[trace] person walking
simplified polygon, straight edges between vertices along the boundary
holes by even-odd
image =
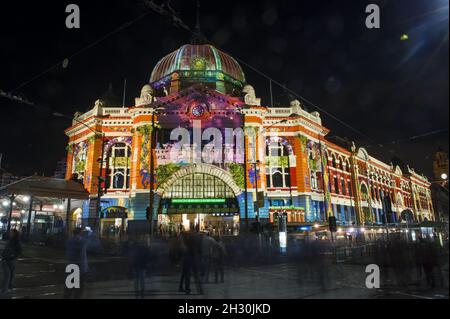
[[[135,287],[135,294],[136,298],[145,298],[145,284],[146,272],[149,264],[150,258],[149,250],[147,246],[142,241],[138,241],[133,244],[131,255],[132,260],[131,263],[133,272]]]
[[[224,266],[225,248],[220,238],[218,238],[215,244],[212,248],[212,256],[211,254],[212,263],[215,275],[215,283],[218,283],[219,279],[219,275],[220,277],[220,283],[224,283]]]
[[[86,251],[87,241],[83,236],[81,228],[75,228],[73,231],[73,236],[67,240],[66,245],[66,257],[69,264],[75,265],[79,267],[79,272],[80,276],[79,281],[80,285],[79,288],[70,288],[66,287],[64,294],[64,298],[69,299],[73,298],[78,299],[82,297],[84,291],[85,285],[86,274],[88,270],[87,253]]]
[[[204,283],[208,283],[209,281],[209,276],[211,260],[211,255],[213,247],[217,244],[216,240],[207,234],[203,234],[201,238],[201,270],[202,278]]]
[[[181,238],[183,249],[183,255],[182,272],[180,280],[179,288],[179,292],[184,292],[189,295],[191,291],[190,286],[190,280],[192,274],[194,277],[194,281],[196,285],[199,294],[203,294],[202,286],[198,274],[198,266],[200,254],[200,240],[195,233],[182,233]]]
[[[13,288],[13,281],[15,273],[16,261],[18,257],[22,252],[22,249],[20,241],[20,236],[19,232],[15,229],[10,231],[10,235],[5,247],[3,251],[1,256],[2,258],[3,278],[2,292],[3,294],[12,292]]]

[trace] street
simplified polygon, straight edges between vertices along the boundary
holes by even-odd
[[[181,299],[191,298],[196,299],[204,298],[219,299],[242,299],[246,298],[257,299],[359,299],[399,298],[406,299],[448,299],[448,262],[443,269],[446,287],[430,289],[419,283],[400,288],[395,284],[395,279],[388,277],[382,283],[380,289],[369,289],[365,287],[366,272],[364,264],[344,262],[328,264],[324,281],[318,280],[318,273],[308,273],[294,260],[280,257],[272,263],[259,265],[233,266],[229,265],[225,269],[225,283],[214,284],[214,273],[210,272],[210,284],[203,284],[204,294],[199,295],[193,283],[191,296],[178,292],[181,265],[158,267],[147,272],[145,298],[158,299],[162,298]],[[17,299],[36,298],[43,299],[63,297],[65,275],[64,270],[66,263],[63,251],[38,246],[24,245],[24,252],[22,257],[18,259],[15,286],[12,294],[3,297]],[[83,298],[105,299],[120,298],[134,298],[134,281],[127,278],[128,262],[125,257],[97,256],[89,256],[90,273]],[[385,269],[381,266],[381,277]],[[158,264],[165,263],[159,259]],[[4,248],[2,242],[0,249]]]

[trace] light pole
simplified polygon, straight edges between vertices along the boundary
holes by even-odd
[[[261,162],[258,160],[256,160],[252,165],[254,169],[254,173],[255,183],[254,183],[256,194],[256,206],[255,204],[256,212],[256,218],[257,226],[259,227],[259,212],[258,193],[258,176],[259,174],[257,165]]]
[[[106,179],[102,178],[105,147],[105,134],[103,133],[100,135],[102,136],[101,153],[99,161],[100,161],[99,166],[98,182],[97,195],[97,207],[96,205],[97,218],[99,218],[100,218],[101,214],[101,206],[102,186],[102,182]],[[97,225],[97,219],[95,221],[95,228]],[[70,205],[70,200],[68,200],[68,205]]]
[[[150,152],[149,157],[150,155],[149,161],[150,169],[149,167],[150,172],[149,177],[150,178],[149,185],[150,188],[149,193],[149,198],[150,218],[150,234],[152,239],[153,237],[154,219],[153,215],[154,197],[153,188],[154,190],[154,160],[153,156],[154,142],[154,123],[155,125],[154,119],[155,115],[153,111],[151,115],[152,117],[151,123],[150,138]]]
[[[258,167],[261,162],[257,159],[257,142],[262,133],[263,134],[266,133],[268,129],[276,125],[287,122],[287,119],[283,119],[281,120],[276,122],[267,127],[261,132],[255,135],[254,146],[255,162],[251,164],[254,166],[255,175],[255,179],[256,203],[256,210],[257,208],[256,219],[257,225],[259,228],[259,222],[260,220],[259,215],[258,194],[258,176],[260,176],[259,172]],[[292,196],[291,183],[291,179],[290,182],[290,192],[291,204],[292,202]],[[289,153],[288,156],[288,166],[290,166],[289,161]]]
[[[12,215],[14,200],[16,197],[16,195],[12,194],[8,197],[9,201],[9,211],[8,216],[7,231],[6,231],[8,235],[9,236],[11,228]]]
[[[29,242],[30,237],[31,223],[31,217],[33,206],[33,197],[30,196],[30,200],[28,213],[27,220],[27,229],[26,237]]]
[[[246,119],[245,118],[245,113],[242,112],[242,108],[237,109],[241,115],[242,127],[243,134],[244,140],[244,207],[245,205],[244,210],[245,226],[247,234],[249,231],[248,208],[248,200],[247,171],[247,164],[248,160],[247,147],[247,138],[245,130]]]
[[[153,239],[154,229],[154,172],[155,168],[154,157],[154,152],[156,141],[156,135],[154,131],[155,129],[155,115],[159,115],[164,108],[160,107],[152,110],[151,117],[150,141],[149,168],[149,179],[150,177],[149,186],[149,198],[150,220],[150,235]]]
[[[244,138],[244,190],[245,194],[244,201],[245,209],[244,207],[245,215],[245,222],[247,233],[249,229],[248,210],[248,188],[247,183],[248,179],[247,174],[247,164],[248,160],[247,143],[247,135],[245,129],[246,123],[245,114],[246,113],[242,112],[243,108],[239,108],[238,110],[241,115],[242,121],[242,127]],[[257,150],[256,145],[256,141],[260,135],[265,132],[262,132],[255,135],[255,141],[254,145],[255,153],[255,161],[256,159]],[[255,167],[256,193],[257,195],[257,169],[256,165],[260,162],[256,161],[256,162],[251,164]],[[287,119],[283,119],[265,128],[265,130],[278,124],[287,122]],[[259,207],[258,212],[256,216],[257,221],[259,221]]]

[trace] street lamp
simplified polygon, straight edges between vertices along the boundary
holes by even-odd
[[[448,175],[446,173],[442,173],[441,175],[441,179],[445,181],[446,180],[448,179]]]

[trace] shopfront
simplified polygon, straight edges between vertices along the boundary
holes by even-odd
[[[216,236],[235,235],[239,234],[239,209],[236,200],[232,199],[163,199],[163,214],[159,217],[160,229],[171,232],[188,231],[197,231],[208,232],[212,235]]]
[[[286,207],[281,207],[275,206],[277,207],[270,207],[269,212],[269,221],[272,223],[278,223],[278,219],[282,214],[286,214],[288,223],[300,224],[306,222],[305,211],[306,210],[302,207],[296,207],[292,206]]]
[[[100,233],[103,238],[112,238],[110,239],[119,238],[125,234],[126,228],[126,224],[128,217],[128,209],[124,207],[118,206],[110,206],[102,211],[101,214],[100,229]]]

